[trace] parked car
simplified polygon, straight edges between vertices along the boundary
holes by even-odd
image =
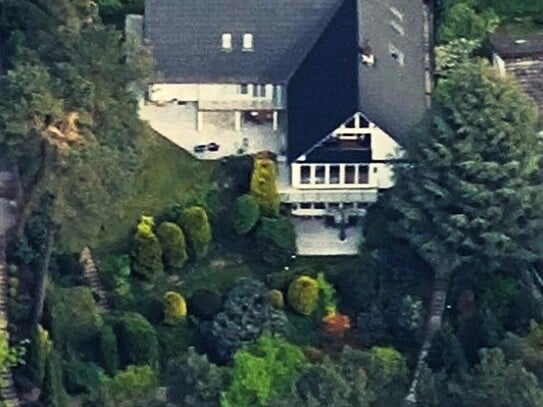
[[[215,152],[219,150],[220,145],[219,145],[216,143],[212,142],[212,143],[207,144],[207,150],[211,152]]]
[[[193,151],[196,153],[201,153],[206,151],[207,149],[207,145],[203,144],[199,145],[194,146]]]

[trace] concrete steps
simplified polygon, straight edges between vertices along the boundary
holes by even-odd
[[[109,302],[108,300],[107,293],[100,279],[99,275],[98,270],[94,262],[89,248],[85,247],[81,253],[79,261],[83,268],[83,276],[88,284],[92,289],[95,294],[98,298],[97,301],[99,306],[101,306],[105,310],[110,310]]]

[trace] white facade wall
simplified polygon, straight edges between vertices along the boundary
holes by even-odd
[[[249,101],[253,100],[272,101],[275,95],[281,103],[285,94],[283,85],[265,84],[260,85],[252,84],[247,84],[247,93],[241,94],[241,84],[185,84],[163,83],[156,83],[149,86],[149,99],[153,102],[167,102],[174,100],[185,102],[210,101]],[[255,86],[263,86],[265,90],[265,96],[254,96],[254,92]]]
[[[372,160],[387,160],[399,158],[402,156],[402,152],[398,143],[386,133],[378,127],[371,128],[371,138]]]

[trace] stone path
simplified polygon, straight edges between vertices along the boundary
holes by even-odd
[[[81,253],[80,258],[80,263],[83,268],[83,275],[87,283],[98,297],[98,305],[102,307],[105,311],[110,309],[107,293],[100,279],[97,268],[94,262],[89,248],[85,247]]]
[[[405,400],[408,405],[416,405],[416,395],[417,387],[421,372],[427,356],[431,348],[433,337],[441,327],[443,314],[445,309],[448,284],[448,279],[444,278],[436,278],[432,292],[432,296],[430,304],[425,337],[420,351],[412,382],[408,393]]]

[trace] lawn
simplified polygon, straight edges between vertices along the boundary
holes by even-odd
[[[212,174],[216,165],[216,161],[201,161],[157,134],[153,134],[145,139],[143,150],[143,166],[136,180],[133,192],[118,204],[118,209],[115,215],[102,233],[99,250],[103,251],[122,248],[129,240],[129,236],[133,227],[142,213],[157,215],[177,202],[198,195],[203,194],[212,187]]]

